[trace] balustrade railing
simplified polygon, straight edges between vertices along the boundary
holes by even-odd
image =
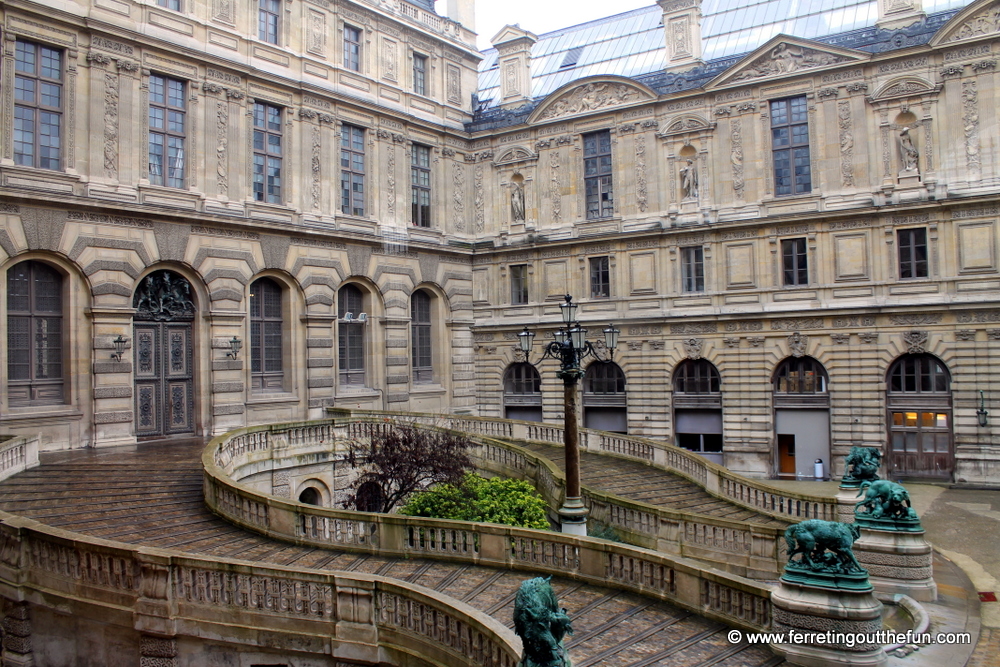
[[[38,465],[39,436],[0,436],[0,481]]]

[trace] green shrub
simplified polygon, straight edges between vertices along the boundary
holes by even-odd
[[[404,515],[502,524],[513,526],[540,529],[550,529],[546,515],[546,506],[537,492],[528,482],[500,477],[487,479],[473,473],[467,473],[458,486],[444,483],[414,494],[400,511]]]

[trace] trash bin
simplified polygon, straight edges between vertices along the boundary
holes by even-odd
[[[814,463],[814,477],[816,481],[821,481],[825,479],[824,463],[822,459],[816,459]]]

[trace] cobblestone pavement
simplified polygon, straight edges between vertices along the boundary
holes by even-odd
[[[286,566],[372,573],[417,583],[468,603],[510,626],[514,595],[526,573],[420,559],[393,559],[299,546],[271,540],[240,529],[209,513],[202,500],[201,442],[94,450],[79,450],[42,454],[42,465],[0,483],[0,510],[31,518],[51,526],[112,540],[179,550],[199,555],[241,559]],[[773,667],[783,663],[766,646],[730,645],[726,638],[727,627],[673,606],[626,592],[553,578],[560,604],[568,609],[576,631],[568,646],[576,667],[645,667],[662,666]]]

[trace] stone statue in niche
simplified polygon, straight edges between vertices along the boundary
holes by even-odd
[[[918,171],[918,164],[919,152],[913,142],[912,138],[909,133],[909,128],[903,128],[900,133],[899,138],[899,144],[903,169],[905,171]]]
[[[699,188],[697,167],[693,159],[687,159],[685,164],[680,171],[683,196],[686,199],[690,198],[697,199],[699,195]]]
[[[525,219],[525,205],[524,188],[522,184],[518,182],[512,183],[511,198],[511,206],[512,220],[515,222],[523,222]]]

